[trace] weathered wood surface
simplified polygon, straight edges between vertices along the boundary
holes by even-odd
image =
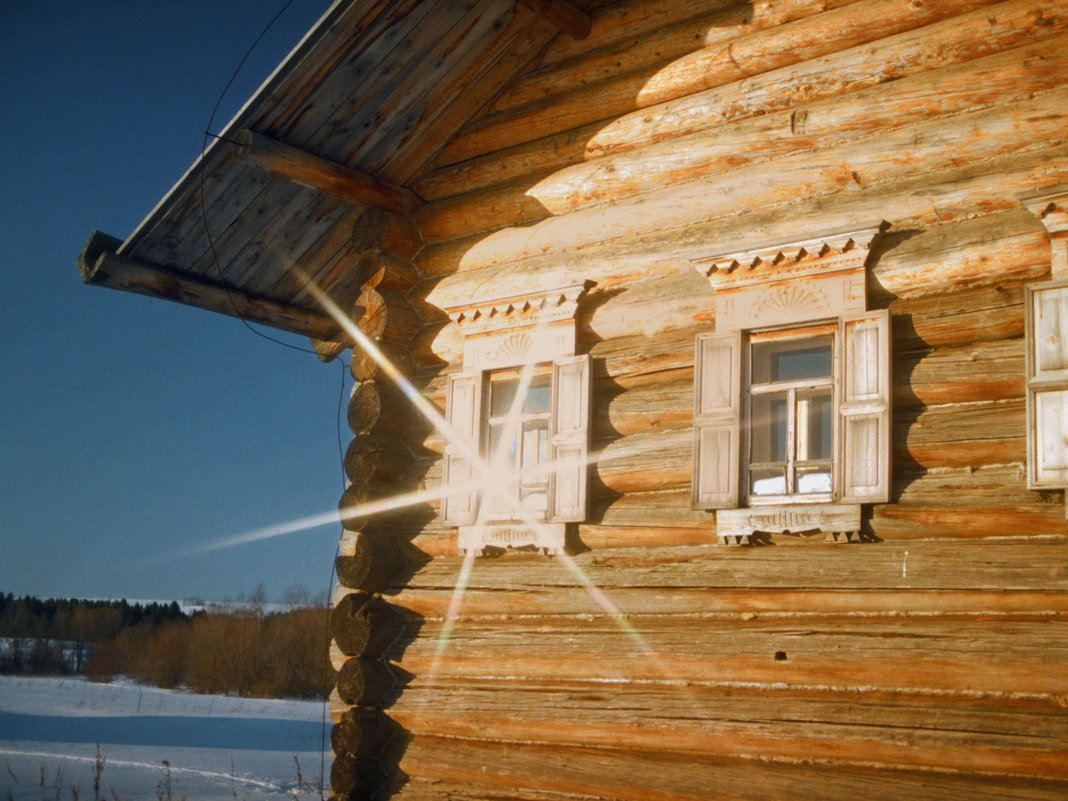
[[[738,208],[778,206],[804,196],[809,204],[821,195],[848,194],[855,189],[913,177],[917,171],[936,171],[956,164],[988,162],[994,158],[1033,150],[1060,137],[1066,117],[1065,89],[1015,104],[1012,110],[981,111],[867,138],[812,153],[804,153],[755,165],[741,174],[721,173],[703,180],[670,187],[604,207],[593,207],[550,219],[533,226],[501,230],[465,251],[465,262],[483,265],[569,249],[631,237],[657,229],[668,230],[735,213]],[[419,262],[424,274],[435,273],[421,256]]]
[[[419,214],[420,227],[431,241],[470,232],[475,224],[490,230],[504,225],[530,222],[657,189],[664,185],[696,180],[730,170],[740,170],[762,162],[820,148],[872,133],[908,127],[932,118],[931,107],[935,106],[941,119],[977,108],[1013,102],[1059,86],[1059,69],[1063,69],[1064,35],[1014,51],[1002,52],[929,75],[914,76],[828,100],[796,106],[718,126],[616,156],[587,159],[578,164],[536,174],[534,181],[525,175],[513,181],[432,204]],[[442,185],[455,193],[470,177],[457,168],[448,173]],[[987,42],[976,29],[976,41]],[[514,170],[516,159],[504,162]]]
[[[154,264],[118,255],[112,251],[95,253],[91,264],[83,259],[80,265],[83,282],[195,306],[222,314],[317,338],[330,338],[336,334],[341,326],[327,315],[260,296],[251,295],[208,279],[197,278]]]
[[[1063,538],[1014,543],[991,541],[969,545],[928,542],[777,549],[608,549],[574,557],[580,576],[559,561],[517,554],[475,562],[442,656],[437,641],[462,560],[456,557],[432,560],[394,597],[422,622],[420,638],[394,655],[398,666],[416,677],[390,709],[395,720],[415,737],[400,763],[412,779],[467,775],[452,759],[465,752],[481,766],[470,772],[470,789],[510,781],[522,785],[545,771],[543,757],[515,760],[518,753],[575,751],[574,767],[552,773],[561,791],[605,793],[604,776],[626,776],[627,798],[693,797],[722,780],[724,771],[743,776],[757,757],[760,769],[738,798],[776,797],[810,765],[817,764],[821,797],[845,797],[862,786],[909,797],[920,775],[928,793],[934,781],[947,798],[988,791],[992,797],[1054,798],[1068,780],[1062,661],[1068,650],[1068,569]],[[672,781],[670,793],[632,773],[635,760],[655,762]],[[604,772],[595,791],[592,777],[579,775],[595,764]],[[583,584],[596,586],[612,605],[606,608]],[[420,749],[441,747],[441,763]],[[687,795],[683,775],[695,780],[693,795]],[[433,682],[423,681],[434,664]]]
[[[589,15],[566,0],[519,0],[522,4],[526,6],[574,39],[579,40],[586,38],[589,34],[592,23]]]
[[[244,129],[236,134],[238,158],[251,163],[275,175],[362,206],[374,206],[402,215],[408,215],[422,204],[422,199],[406,188],[394,185],[375,177],[348,168],[249,129]]]
[[[676,59],[651,73],[634,73],[566,95],[564,100],[491,116],[477,121],[450,142],[441,155],[442,161],[457,161],[520,144],[534,137],[569,130],[594,121],[614,119],[641,107],[695,94],[712,87],[733,83],[750,76],[851,48],[976,9],[996,5],[995,0],[950,0],[935,4],[917,4],[903,0],[861,0],[833,10],[811,14],[819,5],[801,0],[783,5],[807,5],[811,15],[785,25],[780,25],[725,41]]]
[[[705,1],[679,7],[664,3],[658,13],[645,8],[646,18],[639,21],[640,4],[620,4],[597,13],[585,48],[569,58],[560,59],[563,48],[553,44],[543,58],[541,67],[524,75],[509,87],[509,91],[496,99],[486,114],[495,114],[576,90],[624,75],[649,70],[654,74],[657,67],[689,55],[696,49],[705,49],[745,34],[781,25],[853,0],[838,0],[834,2],[764,2],[744,4],[719,0]],[[611,17],[622,13],[629,15],[627,23]]]

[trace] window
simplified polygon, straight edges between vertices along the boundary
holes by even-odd
[[[1025,293],[1026,313],[1027,414],[1028,420],[1028,486],[1032,489],[1057,489],[1068,487],[1068,280],[1028,286]]]
[[[550,552],[564,549],[565,524],[585,520],[588,470],[591,362],[589,355],[575,355],[574,313],[585,284],[533,295],[450,309],[450,316],[459,323],[464,345],[463,371],[449,377],[445,413],[458,438],[445,444],[443,523],[458,526],[460,550],[481,550],[487,546],[514,547],[531,545]]]
[[[831,539],[858,539],[861,503],[888,501],[890,485],[890,318],[888,312],[866,310],[866,263],[870,246],[883,227],[881,223],[809,239],[697,260],[695,265],[715,289],[716,331],[696,337],[695,375],[693,507],[717,511],[717,532],[722,542],[746,542],[753,532],[824,530]]]
[[[833,437],[833,374],[834,332],[820,333],[813,331],[798,332],[754,334],[750,337],[749,428],[749,474],[748,491],[751,503],[769,499],[779,502],[785,499],[804,500],[830,500],[832,491]]]
[[[493,466],[500,465],[518,477],[510,487],[510,498],[494,494],[486,499],[485,519],[515,519],[511,501],[518,500],[524,512],[538,519],[544,519],[548,504],[549,475],[545,468],[549,460],[549,435],[551,366],[539,364],[531,377],[524,376],[520,370],[493,371],[486,376],[484,408],[487,436],[482,449],[481,457]]]
[[[464,525],[505,520],[521,524],[527,516],[553,523],[574,522],[584,520],[587,476],[590,356],[565,357],[537,368],[526,392],[519,396],[522,381],[518,370],[463,373],[450,377],[447,413],[450,422],[491,469],[495,455],[500,456],[508,472],[518,477],[516,483],[502,486],[484,500],[482,490],[455,492],[456,488],[469,483],[485,484],[485,475],[475,468],[460,442],[446,447],[445,483],[450,492],[443,501],[443,518],[447,524]],[[507,414],[518,396],[522,399],[514,416]],[[522,505],[522,514],[513,508],[516,496]],[[512,498],[498,497],[506,491]]]
[[[1042,490],[1068,488],[1068,184],[1057,184],[1017,194],[1023,204],[1042,224],[1050,239],[1051,258],[1050,269],[1052,281],[1027,286],[1025,293],[1026,345],[1027,472],[1028,488]]]
[[[874,312],[809,327],[705,334],[698,337],[696,354],[694,506],[707,509],[732,508],[742,505],[831,502],[863,503],[889,499],[889,318],[887,312]]]

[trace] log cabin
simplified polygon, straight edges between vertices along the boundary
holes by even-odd
[[[142,223],[123,240],[94,231],[77,261],[84,282],[168,299],[308,336],[323,359],[351,358],[350,429],[331,629],[334,798],[691,801],[702,799],[1064,799],[1068,793],[1068,572],[1064,492],[1068,468],[1068,1],[1041,0],[365,0],[335,3]]]

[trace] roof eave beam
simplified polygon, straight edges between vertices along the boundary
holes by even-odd
[[[590,33],[592,22],[589,15],[566,0],[520,0],[521,3],[576,40],[583,40]]]
[[[416,194],[405,188],[359,172],[251,130],[243,129],[236,134],[238,158],[275,175],[355,204],[378,207],[407,216],[424,203]]]
[[[112,288],[176,302],[235,317],[290,332],[318,339],[330,340],[338,338],[340,325],[325,314],[246,294],[242,291],[188,276],[158,265],[116,254],[115,250],[122,241],[94,230],[78,258],[78,268],[84,283]]]

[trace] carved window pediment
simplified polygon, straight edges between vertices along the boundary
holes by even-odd
[[[715,290],[716,329],[720,331],[799,322],[866,310],[866,283],[865,268],[871,246],[885,224],[879,223],[789,242],[779,242],[692,260],[693,264]]]
[[[574,318],[578,303],[587,288],[585,283],[545,291],[445,308],[446,313],[457,324],[463,340],[465,369],[489,369],[551,360],[560,356],[573,355],[575,347],[575,331]]]
[[[1068,182],[1017,194],[1022,204],[1043,224],[1049,234],[1051,243],[1051,276],[1055,279],[1068,279]]]

